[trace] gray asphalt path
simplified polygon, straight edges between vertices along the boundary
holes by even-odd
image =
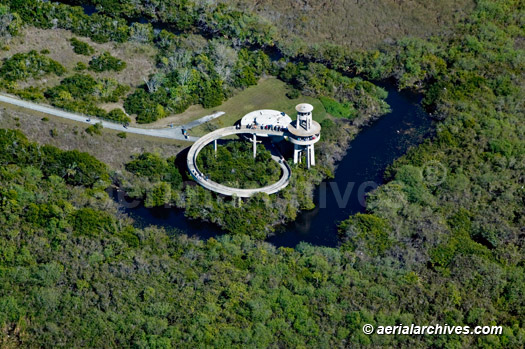
[[[124,132],[137,134],[155,137],[173,139],[194,142],[199,138],[197,137],[191,137],[185,138],[182,132],[182,127],[179,126],[171,128],[153,129],[146,129],[135,127],[130,127],[124,128],[123,125],[102,120],[93,117],[89,117],[57,109],[52,107],[46,106],[4,95],[0,95],[0,102],[2,102],[51,115],[92,125],[101,122],[104,128],[116,130]]]
[[[200,125],[204,123],[212,120],[221,116],[225,114],[225,112],[217,112],[212,114],[211,114],[190,122],[181,126],[181,128],[188,130],[192,128]]]
[[[284,136],[283,131],[263,130],[237,129],[234,127],[227,127],[212,132],[200,138],[196,137],[191,137],[185,138],[182,132],[182,128],[188,129],[218,117],[224,114],[223,112],[218,112],[182,126],[170,128],[156,129],[146,129],[134,127],[130,127],[124,128],[123,125],[60,110],[55,108],[34,103],[9,96],[0,94],[0,102],[6,103],[39,112],[67,119],[92,125],[101,122],[104,128],[130,133],[162,138],[174,139],[192,142],[195,142],[189,151],[187,158],[187,165],[193,178],[202,186],[210,190],[226,195],[236,195],[239,197],[248,197],[258,192],[263,192],[268,194],[272,194],[281,190],[289,184],[291,173],[291,169],[285,161],[281,161],[278,156],[272,155],[273,159],[278,162],[282,170],[282,175],[279,181],[263,188],[251,189],[240,189],[227,187],[209,180],[204,179],[203,175],[198,169],[196,165],[196,158],[203,147],[216,139],[222,138],[229,135],[245,133],[252,134]]]

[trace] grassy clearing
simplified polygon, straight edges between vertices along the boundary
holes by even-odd
[[[177,154],[191,143],[132,134],[127,134],[125,139],[116,136],[119,132],[115,130],[103,129],[101,135],[90,136],[84,131],[89,125],[81,123],[13,106],[0,102],[0,128],[19,129],[32,141],[36,141],[40,144],[48,144],[56,146],[64,150],[74,150],[85,151],[106,163],[113,169],[120,170],[124,169],[124,164],[130,161],[131,155],[146,152],[156,153],[166,158]]]
[[[92,55],[81,55],[75,53],[69,40],[73,37],[77,37],[81,41],[87,43],[95,49],[95,55],[100,54],[106,51],[127,63],[127,68],[120,72],[108,71],[101,73],[95,73],[87,70],[83,72],[97,78],[113,78],[122,84],[137,87],[143,83],[143,79],[156,71],[155,62],[156,49],[150,45],[129,42],[118,44],[109,42],[102,44],[96,43],[88,38],[76,36],[67,30],[60,29],[46,30],[27,26],[19,36],[13,38],[9,44],[9,50],[5,51],[0,50],[0,60],[11,56],[15,54],[35,50],[39,52],[45,49],[50,50],[47,56],[58,62],[72,72],[78,62],[88,65]],[[51,75],[43,79],[18,83],[20,87],[32,86],[37,87],[48,87],[58,84],[62,78]]]
[[[231,98],[218,107],[206,109],[199,105],[194,105],[190,107],[183,113],[170,116],[140,127],[153,128],[165,127],[172,123],[176,125],[181,125],[217,111],[223,111],[227,113],[208,127],[214,127],[222,125],[230,125],[249,111],[264,108],[282,110],[292,116],[295,115],[294,108],[297,103],[306,102],[313,104],[316,109],[316,118],[323,119],[326,113],[320,102],[316,99],[309,97],[301,97],[295,100],[291,100],[286,97],[287,88],[285,83],[274,78],[265,78],[260,81],[258,85],[250,87]],[[88,65],[92,55],[87,56],[75,53],[69,39],[76,36],[69,31],[61,29],[45,30],[31,27],[27,27],[20,36],[13,38],[10,43],[8,51],[0,51],[0,60],[21,52],[49,50],[47,56],[61,64],[72,73],[77,63],[81,62]],[[111,72],[95,73],[87,70],[82,73],[93,75],[96,78],[110,77],[122,84],[137,87],[143,83],[143,79],[156,71],[155,62],[156,49],[150,45],[140,44],[129,42],[121,44],[111,43],[98,44],[86,37],[77,37],[83,42],[87,43],[95,49],[95,55],[106,51],[127,63],[127,68],[120,72]],[[63,77],[49,75],[43,79],[18,82],[21,88],[32,86],[45,88],[59,84]],[[117,108],[122,108],[122,102],[113,103],[102,103],[98,106],[107,111]],[[206,133],[206,126],[200,126],[193,134],[197,135]],[[136,124],[134,118],[131,124]]]
[[[323,0],[298,1],[276,0],[260,0],[255,2],[250,0],[236,0],[233,2],[241,7],[254,11],[275,24],[280,29],[284,36],[295,35],[310,43],[322,43],[329,42],[346,46],[352,48],[372,48],[385,41],[393,40],[408,36],[415,36],[424,37],[430,34],[439,34],[469,14],[474,7],[474,0],[382,0],[368,1],[332,0],[328,2]],[[231,4],[231,0],[221,0]]]
[[[191,129],[190,134],[196,136],[201,136],[214,129],[232,125],[246,114],[254,110],[263,109],[273,109],[283,111],[289,115],[294,119],[296,114],[295,109],[296,105],[303,102],[309,103],[314,106],[314,120],[321,121],[328,116],[321,102],[315,98],[305,96],[301,96],[296,99],[289,99],[286,95],[288,88],[285,83],[275,78],[266,78],[260,81],[258,85],[250,87],[241,92],[219,106],[211,109],[205,109],[201,108],[200,113],[195,113],[195,118],[213,113],[217,111],[224,111],[226,114],[212,121]]]

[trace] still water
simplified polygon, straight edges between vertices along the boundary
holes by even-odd
[[[277,246],[293,247],[302,241],[316,245],[333,246],[338,245],[337,223],[356,213],[365,211],[364,194],[383,182],[383,174],[388,165],[405,153],[410,147],[421,143],[433,130],[432,121],[420,106],[421,96],[407,91],[398,92],[392,84],[379,84],[389,91],[387,101],[393,111],[362,130],[351,143],[344,158],[339,162],[335,174],[335,178],[323,183],[315,192],[316,209],[299,213],[297,220],[279,228],[275,235],[266,240]],[[225,233],[214,225],[185,219],[183,210],[172,208],[145,208],[142,204],[132,209],[123,204],[120,209],[136,220],[137,226],[144,227],[150,225],[162,226],[171,231],[182,233],[204,239]]]

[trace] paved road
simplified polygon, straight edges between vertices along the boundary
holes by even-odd
[[[47,106],[42,105],[3,95],[0,95],[0,102],[2,102],[55,116],[89,124],[95,124],[101,122],[104,128],[116,130],[131,133],[155,137],[173,139],[194,142],[199,138],[197,137],[191,137],[185,138],[182,133],[182,129],[180,126],[172,128],[152,129],[146,129],[135,127],[129,127],[125,128],[120,124],[110,122],[98,119],[92,117],[89,119],[85,116],[68,112]]]
[[[219,117],[225,114],[225,112],[220,111],[222,112],[216,112],[216,113],[205,116],[198,119],[190,122],[179,127],[188,130],[195,127]]]
[[[261,192],[272,194],[281,190],[288,185],[292,171],[286,161],[280,161],[280,157],[272,155],[273,159],[278,162],[282,170],[282,176],[278,182],[262,188],[252,189],[240,189],[228,187],[203,178],[196,165],[197,156],[204,146],[217,139],[236,134],[249,134],[283,136],[283,131],[263,130],[238,129],[235,127],[227,127],[212,132],[200,138],[196,137],[191,137],[185,138],[182,133],[182,127],[188,128],[196,126],[220,116],[222,112],[216,113],[202,118],[186,125],[172,128],[152,129],[146,129],[134,127],[130,127],[124,128],[122,125],[94,118],[68,112],[51,107],[38,104],[22,100],[12,97],[0,94],[0,102],[22,107],[31,110],[88,124],[102,123],[104,128],[130,133],[162,138],[174,139],[192,142],[195,142],[190,149],[187,158],[187,165],[193,178],[202,186],[212,191],[225,195],[243,197],[249,197],[256,193]]]
[[[232,126],[216,130],[202,137],[193,144],[188,153],[187,158],[187,165],[190,173],[197,183],[209,190],[225,195],[231,196],[235,195],[239,197],[249,197],[256,193],[261,192],[272,194],[281,190],[289,184],[291,174],[291,170],[286,161],[281,161],[278,156],[272,155],[273,159],[278,162],[282,170],[282,175],[279,181],[268,186],[255,189],[240,189],[228,187],[212,181],[204,179],[203,175],[197,167],[196,162],[199,152],[208,144],[217,139],[236,134],[253,134],[281,136],[285,135],[282,131],[262,130],[238,129]]]

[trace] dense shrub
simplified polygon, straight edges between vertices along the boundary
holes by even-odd
[[[162,93],[150,94],[140,88],[127,97],[124,103],[124,108],[128,114],[136,114],[137,118],[136,119],[138,123],[148,123],[153,122],[161,118],[165,117],[166,113],[162,103],[163,102]]]
[[[125,165],[126,169],[138,176],[145,177],[152,181],[161,181],[169,183],[173,188],[177,188],[182,182],[182,177],[179,171],[175,165],[175,158],[162,159],[159,155],[145,152],[141,154],[135,159]]]
[[[24,163],[44,169],[40,148],[13,133],[0,132],[0,285],[0,337],[5,347],[84,347],[125,346],[148,347],[459,347],[523,348],[525,279],[523,251],[523,120],[521,3],[517,1],[478,1],[478,10],[449,38],[399,42],[375,52],[355,53],[356,61],[347,61],[337,49],[323,50],[321,59],[340,69],[350,69],[378,77],[394,76],[402,86],[426,90],[426,106],[441,120],[435,137],[409,152],[387,171],[387,182],[367,197],[367,213],[354,216],[341,228],[344,242],[340,249],[300,244],[295,248],[277,247],[242,236],[226,235],[201,242],[179,235],[169,236],[157,228],[133,229],[115,211],[105,193],[95,189],[68,188],[64,181],[73,179],[74,167],[50,176]],[[233,233],[266,237],[269,222],[293,216],[299,195],[291,191],[316,184],[315,167],[309,173],[293,168],[293,187],[273,196],[257,195],[243,201],[214,196],[199,186],[186,186],[184,200],[187,216],[213,221]],[[177,29],[204,30],[211,35],[234,37],[238,44],[274,44],[263,23],[251,14],[205,2],[171,1],[167,7],[151,5],[163,2],[109,1],[96,1],[103,13],[130,18],[144,10],[153,19],[172,21]],[[55,18],[59,26],[81,27],[91,35],[119,33],[119,19],[85,19],[81,11],[48,2],[12,0],[10,4],[28,20],[51,27]],[[503,334],[495,336],[364,336],[362,326],[366,323],[379,325],[394,324],[503,325]],[[196,87],[204,76],[215,79],[204,57],[199,57],[192,77],[182,87],[183,70],[166,78],[178,83],[147,91],[154,102],[170,111],[178,95],[186,101],[199,95]],[[371,89],[366,84],[341,91],[338,79],[315,67],[296,70],[285,66],[290,78],[301,77],[294,83],[343,103],[339,93],[354,92],[362,103]],[[162,181],[149,186],[149,205],[163,204],[174,191]],[[425,171],[437,161],[447,174],[437,182]],[[323,140],[331,137],[325,133],[346,123],[323,122]],[[114,218],[116,234],[109,223],[92,229],[105,220],[104,213]],[[254,76],[250,68],[245,68],[248,83]],[[195,51],[203,52],[203,46],[195,45]],[[308,198],[307,189],[297,190]],[[167,87],[177,92],[161,92]]]
[[[130,90],[130,86],[119,84],[115,79],[109,78],[104,78],[100,80],[97,80],[97,84],[95,87],[95,96],[102,102],[107,102],[116,103]]]
[[[108,170],[106,165],[87,153],[75,150],[69,151],[62,151],[57,148],[50,146],[45,146],[41,148],[44,155],[44,161],[43,172],[47,175],[58,175],[66,180],[67,184],[89,186],[95,184],[98,180],[108,181],[109,177]]]
[[[12,12],[8,6],[0,4],[0,44],[2,44],[7,40],[13,36],[17,35],[22,25],[22,22],[19,15],[15,12]]]
[[[136,22],[131,25],[130,32],[130,40],[141,43],[147,43],[152,42],[154,37],[154,32],[153,27],[150,22],[145,24]]]
[[[91,96],[95,93],[95,90],[97,83],[95,79],[89,75],[85,74],[76,74],[62,80],[58,86],[50,88],[46,91],[46,97],[52,100],[76,98],[85,98]]]
[[[95,52],[94,48],[89,45],[89,44],[79,40],[76,38],[72,38],[71,37],[70,42],[73,47],[74,52],[81,55],[91,55]]]
[[[52,104],[70,111],[81,113],[102,118],[107,118],[108,116],[104,110],[95,105],[100,102],[116,102],[129,90],[129,86],[120,85],[116,80],[109,78],[105,78],[98,81],[88,74],[77,74],[63,79],[59,85],[50,88],[45,91],[45,96],[50,100]]]
[[[18,131],[0,129],[0,163],[4,166],[11,164],[15,164],[21,166],[32,166],[39,167],[46,176],[56,175],[65,179],[68,184],[76,185],[91,186],[99,180],[107,181],[109,178],[108,169],[105,165],[89,154],[75,150],[71,151],[64,151],[52,146],[45,146],[41,147],[34,143],[29,142],[25,136]]]
[[[76,67],[75,65],[74,70],[77,72],[81,72],[87,69],[88,69],[88,67],[85,63],[81,62],[77,62]]]
[[[257,147],[257,156],[254,160],[252,148],[249,142],[238,141],[238,142],[233,141],[218,147],[216,155],[212,144],[205,147],[199,154],[197,162],[200,171],[214,181],[221,184],[237,188],[257,188],[269,185],[278,181],[281,174],[281,170],[279,166],[271,157],[271,153],[262,144]]]
[[[393,243],[389,236],[390,226],[386,220],[369,214],[356,214],[340,224],[339,227],[339,231],[345,248],[349,248],[353,251],[359,250],[371,255],[376,256],[384,253]]]
[[[131,120],[125,113],[125,112],[120,109],[113,109],[106,115],[106,119],[114,122],[126,124],[130,122]]]
[[[39,79],[47,74],[53,73],[60,76],[64,74],[66,70],[61,64],[41,54],[34,50],[27,53],[18,53],[9,58],[5,59],[0,69],[0,77],[8,81],[13,81],[26,80],[29,78]]]
[[[299,90],[293,88],[286,92],[286,96],[291,99],[295,99],[299,97],[300,95],[300,94]]]
[[[93,237],[95,237],[107,234],[113,234],[116,230],[115,223],[113,217],[107,213],[89,208],[83,208],[76,211],[72,216],[72,225],[76,234]]]
[[[45,98],[44,93],[40,88],[34,87],[26,87],[28,88],[20,89],[16,89],[12,92],[23,99],[24,99],[37,102],[41,102],[45,101]]]
[[[163,72],[150,76],[143,88],[128,96],[125,105],[127,114],[137,114],[137,122],[142,123],[151,122],[163,117],[169,113],[180,113],[187,109],[190,105],[198,103],[207,108],[218,106],[237,89],[241,89],[256,84],[260,77],[272,69],[268,55],[259,50],[233,49],[220,40],[213,40],[200,52],[195,52],[191,46],[202,44],[194,41],[190,38],[180,39],[167,32],[161,32],[162,49],[157,58]]]
[[[77,35],[81,36],[90,37],[93,41],[101,43],[112,40],[118,42],[124,42],[128,41],[130,28],[127,24],[125,19],[98,14],[86,15],[81,7],[75,7],[64,4],[44,1],[37,1],[9,0],[11,9],[19,14],[23,21],[40,28],[51,29],[56,27],[70,30]]]
[[[102,133],[103,126],[102,123],[98,122],[90,126],[85,129],[85,132],[92,136],[95,135],[101,135]]]
[[[325,65],[314,63],[303,64],[287,63],[279,72],[279,78],[289,83],[299,90],[304,94],[320,98],[328,112],[337,117],[352,118],[358,115],[369,115],[376,116],[381,115],[389,111],[389,107],[385,100],[387,96],[387,92],[382,88],[360,78],[350,78],[332,69],[327,68]]]
[[[95,72],[114,71],[120,72],[126,68],[126,62],[123,61],[117,58],[112,56],[109,52],[105,52],[93,58],[89,63],[89,69],[95,71]]]

